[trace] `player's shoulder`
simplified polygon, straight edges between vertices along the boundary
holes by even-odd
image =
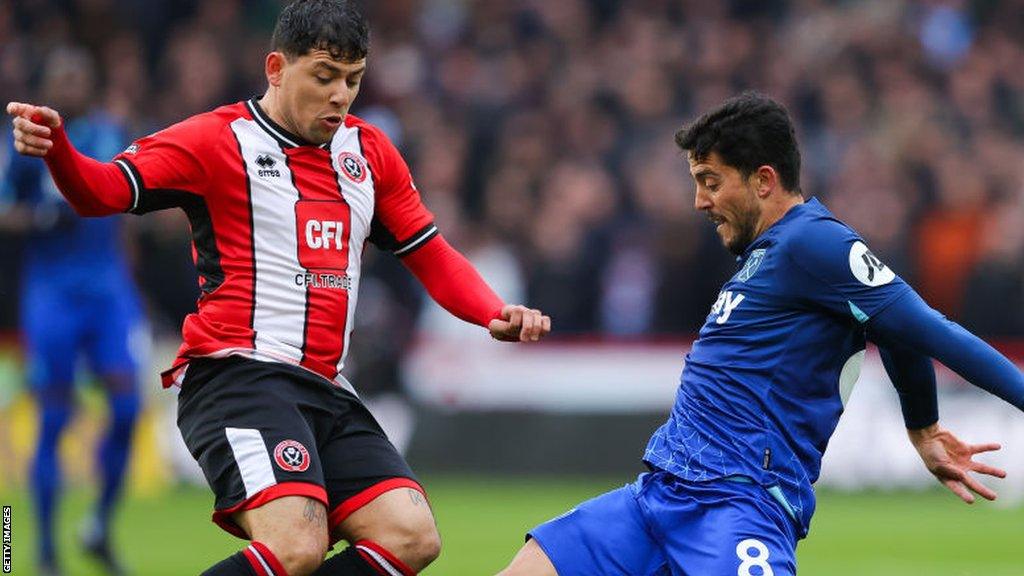
[[[219,107],[215,109],[188,117],[169,126],[153,134],[171,137],[181,137],[193,139],[200,141],[208,141],[220,131],[228,127],[231,123],[240,118],[245,118],[249,114],[244,103],[240,102]]]
[[[818,259],[832,257],[834,252],[848,250],[850,244],[861,240],[859,235],[850,227],[840,220],[814,197],[792,209],[797,211],[779,236],[777,243],[796,262],[806,261],[814,262]]]
[[[382,148],[394,148],[394,145],[384,130],[378,126],[356,115],[349,113],[345,119],[345,126],[350,129],[358,129],[362,147],[370,149],[363,152],[373,152],[378,151]]]
[[[206,137],[210,136],[209,131],[224,129],[237,119],[250,117],[250,114],[243,101],[218,107],[212,110],[191,116],[169,127],[182,131],[205,133]]]

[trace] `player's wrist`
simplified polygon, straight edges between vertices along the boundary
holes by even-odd
[[[937,421],[929,425],[917,428],[908,428],[907,432],[912,441],[914,441],[933,437],[941,433],[941,428]]]

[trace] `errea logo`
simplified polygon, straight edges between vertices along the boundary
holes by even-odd
[[[263,154],[256,157],[255,164],[259,167],[257,171],[258,175],[263,178],[272,177],[281,177],[281,172],[275,168],[277,162],[274,158],[267,154]]]

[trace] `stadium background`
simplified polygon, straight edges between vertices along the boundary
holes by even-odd
[[[795,117],[804,155],[803,187],[863,234],[875,253],[916,286],[935,307],[1024,360],[1024,1],[628,0],[386,0],[366,3],[373,30],[369,73],[353,112],[383,127],[403,151],[443,233],[473,260],[503,297],[541,308],[555,319],[554,342],[528,350],[491,344],[480,331],[445,318],[392,258],[368,250],[349,375],[373,403],[428,483],[447,548],[429,574],[492,574],[512,556],[526,528],[635,475],[643,443],[670,407],[681,358],[732,265],[709,226],[692,209],[692,187],[671,135],[689,118],[742,89],[757,88],[785,102]],[[1005,449],[988,460],[1010,469],[1011,481],[995,483],[1008,504],[967,507],[935,489],[903,436],[896,399],[872,355],[826,459],[820,512],[799,556],[803,574],[1024,575],[1015,536],[1024,526],[1024,418],[940,370],[943,420],[971,441],[1003,441]],[[5,0],[0,3],[0,101],[33,99],[43,60],[58,46],[82,47],[96,58],[100,75],[95,104],[118,116],[137,137],[191,115],[263,91],[262,60],[280,2],[229,0]],[[118,538],[138,574],[192,574],[238,548],[207,521],[211,499],[173,430],[173,394],[160,389],[155,375],[176,346],[181,319],[195,304],[185,218],[169,212],[128,220],[128,244],[148,307],[154,342],[143,384],[147,399]],[[0,349],[0,502],[14,504],[16,574],[32,574],[31,517],[23,481],[34,433],[34,411],[23,390],[16,323],[19,237],[0,237],[0,324],[7,335]],[[85,381],[80,414],[63,447],[72,495],[62,515],[71,574],[94,574],[74,553],[73,534],[92,486],[89,456],[104,409]]]

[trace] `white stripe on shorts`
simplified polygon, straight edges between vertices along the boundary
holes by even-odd
[[[246,490],[246,499],[277,483],[274,475],[269,453],[259,430],[235,428],[225,428],[225,433],[230,444]]]

